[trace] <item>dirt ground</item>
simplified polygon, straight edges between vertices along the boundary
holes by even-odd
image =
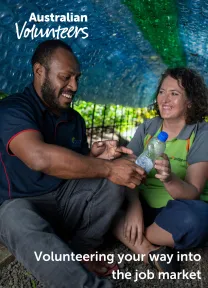
[[[204,288],[208,287],[208,248],[200,248],[189,251],[185,254],[191,253],[192,256],[188,258],[193,260],[193,255],[197,254],[196,257],[197,261],[184,261],[181,265],[182,271],[185,270],[184,273],[188,272],[188,274],[181,275],[182,279],[158,279],[158,272],[149,266],[144,264],[140,261],[125,261],[120,264],[119,273],[121,274],[115,274],[114,279],[111,275],[107,278],[113,283],[113,287],[118,288],[136,288],[140,287],[155,288],[163,287],[168,288],[189,287]],[[0,288],[49,288],[35,279],[30,273],[25,270],[21,264],[15,261],[8,266],[0,270]],[[131,255],[131,252],[120,243],[115,243],[113,247],[105,253],[117,255],[119,254]],[[153,279],[149,279],[148,278],[147,274],[149,270],[150,274]],[[177,274],[176,277],[170,276],[174,278],[180,277]],[[189,273],[195,271],[194,275]],[[199,262],[198,260],[200,256],[201,260]],[[189,279],[194,277],[197,279]],[[126,279],[127,277],[131,279]],[[145,279],[140,279],[146,277]]]

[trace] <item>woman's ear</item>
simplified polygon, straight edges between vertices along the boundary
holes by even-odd
[[[191,101],[188,101],[187,109],[188,108],[189,110],[192,106],[192,105]]]

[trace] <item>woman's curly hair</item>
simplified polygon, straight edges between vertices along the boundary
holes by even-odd
[[[187,110],[186,117],[186,124],[193,124],[197,122],[202,122],[208,114],[208,89],[205,83],[203,78],[194,70],[189,68],[180,67],[178,68],[169,68],[165,71],[160,80],[159,85],[156,92],[156,98],[158,94],[163,81],[168,76],[172,77],[178,81],[179,86],[181,86],[185,89],[186,95],[191,105]],[[160,114],[157,103],[155,103],[154,108],[160,117]]]

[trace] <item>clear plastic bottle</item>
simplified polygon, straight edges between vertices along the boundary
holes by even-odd
[[[158,134],[158,136],[151,139],[143,153],[139,155],[135,162],[137,165],[141,167],[148,173],[150,172],[154,165],[154,161],[164,153],[166,146],[166,141],[168,137],[168,135],[166,132],[162,131]]]

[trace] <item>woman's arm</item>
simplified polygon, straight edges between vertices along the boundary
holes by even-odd
[[[208,162],[200,162],[193,164],[188,167],[186,175],[184,180],[182,180],[175,174],[171,172],[171,170],[168,158],[167,159],[167,155],[163,160],[156,160],[155,167],[157,169],[157,173],[155,177],[161,180],[164,184],[164,186],[169,194],[170,194],[172,198],[177,199],[198,199],[200,195],[203,191],[205,185],[208,178]]]
[[[173,175],[171,180],[170,181],[166,183],[164,181],[164,185],[170,195],[175,199],[198,199],[200,195],[203,191],[205,185],[208,178],[208,162],[201,162],[190,165],[189,167],[188,167],[185,179],[184,181],[180,179],[174,174]]]

